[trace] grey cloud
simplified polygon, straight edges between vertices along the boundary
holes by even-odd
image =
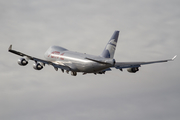
[[[56,72],[51,66],[47,66],[41,71],[35,71],[32,67],[32,60],[26,67],[22,67],[17,64],[18,56],[8,53],[7,50],[10,44],[16,49],[39,58],[43,58],[43,54],[50,45],[59,45],[71,50],[98,55],[101,53],[114,30],[121,30],[118,44],[115,55],[116,61],[143,61],[169,58],[176,54],[179,55],[179,34],[180,28],[179,17],[179,1],[175,0],[168,1],[156,0],[143,1],[139,0],[135,1],[127,0],[99,1],[87,1],[79,0],[71,1],[47,0],[43,1],[27,0],[10,0],[6,1],[0,1],[0,13],[1,17],[0,22],[0,38],[1,44],[0,75],[1,79],[0,90],[0,119],[7,120],[42,119],[46,120],[53,119],[79,120],[83,119],[96,119],[100,120],[113,119],[123,119],[127,120],[142,119],[150,120],[154,119],[163,120],[167,120],[171,119],[178,120],[180,117],[178,113],[180,109],[179,102],[180,97],[178,92],[180,83],[179,80],[179,58],[172,62],[162,64],[142,66],[137,74],[131,74],[125,71],[114,70],[104,75],[87,75],[83,76],[80,74],[76,77],[61,73],[61,71]]]

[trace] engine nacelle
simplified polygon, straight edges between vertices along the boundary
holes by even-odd
[[[21,59],[18,59],[18,64],[22,66],[24,66],[28,64],[28,61],[23,58],[19,58]]]
[[[34,69],[36,70],[40,70],[44,67],[39,63],[34,63],[33,66]]]
[[[133,67],[135,68],[128,68],[127,71],[131,73],[135,73],[140,70],[139,69],[138,67]]]

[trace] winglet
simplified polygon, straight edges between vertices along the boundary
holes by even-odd
[[[171,60],[173,61],[177,56],[176,54]]]
[[[8,50],[10,50],[8,51],[12,50],[12,45],[10,45]]]

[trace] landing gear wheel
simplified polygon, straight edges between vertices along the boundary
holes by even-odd
[[[77,72],[73,72],[72,70],[71,74],[72,76],[76,76],[77,74]]]

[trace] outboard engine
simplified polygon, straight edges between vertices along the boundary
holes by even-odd
[[[20,58],[19,60],[18,58],[18,63],[19,65],[24,66],[28,64],[28,61],[24,58]]]
[[[140,70],[139,69],[138,67],[133,67],[135,68],[128,68],[127,71],[131,73],[135,73]]]

